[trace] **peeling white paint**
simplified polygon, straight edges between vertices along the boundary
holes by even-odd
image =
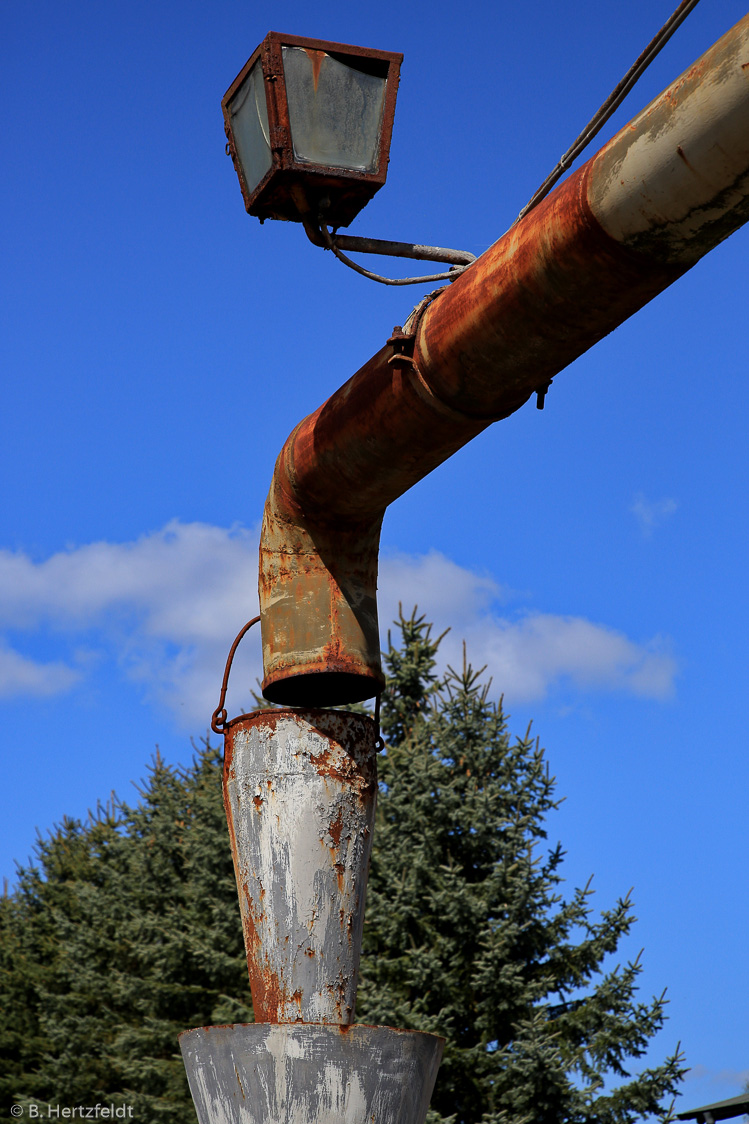
[[[740,225],[749,179],[749,19],[742,20],[693,66],[631,122],[595,157],[587,195],[593,213],[607,232],[618,241],[649,251],[668,261],[692,264],[715,243],[701,238],[702,232],[719,226],[726,216],[737,210],[734,226]]]
[[[226,808],[235,844],[235,869],[243,920],[253,993],[271,995],[275,1006],[255,1014],[274,1022],[294,1021],[348,1023],[353,1019],[367,877],[372,838],[377,787],[373,723],[367,717],[332,712],[271,712],[253,716],[231,729],[230,766],[225,781]]]

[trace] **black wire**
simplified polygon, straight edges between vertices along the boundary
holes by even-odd
[[[641,54],[623,78],[551,172],[518,215],[516,223],[538,205],[572,163],[608,120],[630,91],[643,73],[684,20],[696,6],[699,0],[683,0],[671,16]]]

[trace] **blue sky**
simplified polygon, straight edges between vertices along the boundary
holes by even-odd
[[[430,3],[256,2],[5,5],[0,20],[3,151],[0,179],[3,238],[0,449],[0,699],[5,777],[0,835],[4,875],[29,856],[36,833],[116,792],[128,798],[157,743],[171,762],[187,761],[216,704],[225,653],[239,627],[256,612],[256,533],[275,458],[288,432],[375,352],[425,291],[382,288],[355,275],[308,242],[298,226],[250,220],[225,151],[219,99],[255,46],[270,29],[404,52],[388,184],[350,228],[351,232],[481,250],[498,238],[676,3]],[[486,662],[519,734],[532,718],[566,802],[547,826],[566,848],[569,888],[593,875],[601,910],[632,886],[639,921],[622,956],[644,952],[643,994],[669,989],[671,1018],[649,1057],[655,1062],[680,1040],[693,1070],[684,1087],[683,1108],[738,1094],[749,1074],[745,1009],[749,989],[746,706],[746,231],[740,231],[668,291],[554,380],[543,414],[532,405],[490,429],[391,507],[384,525],[380,605],[383,636],[400,600],[447,628],[446,658],[457,659],[464,636],[474,663]],[[702,0],[603,134],[609,136],[745,13],[739,2]],[[251,638],[235,671],[229,712],[244,709],[259,669],[257,639]]]

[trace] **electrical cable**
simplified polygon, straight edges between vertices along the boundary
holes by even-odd
[[[518,215],[513,226],[541,202],[577,157],[602,128],[622,102],[648,67],[681,24],[696,6],[699,0],[683,0],[633,64],[625,75]],[[326,248],[331,250],[338,260],[361,275],[382,284],[398,286],[427,283],[444,280],[453,281],[470,265],[452,266],[449,271],[424,276],[394,279],[377,274],[359,265],[337,247],[335,237],[321,219],[318,228],[323,237]]]
[[[519,221],[540,203],[571,164],[609,119],[659,52],[685,19],[696,6],[699,0],[683,0],[631,67],[594,116],[589,122],[519,214],[514,223]]]

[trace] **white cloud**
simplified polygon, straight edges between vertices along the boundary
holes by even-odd
[[[638,696],[665,699],[673,693],[676,664],[665,642],[657,637],[645,644],[637,643],[615,630],[580,617],[521,612],[511,618],[496,615],[489,610],[503,590],[491,578],[466,570],[435,551],[423,557],[383,559],[381,566],[380,621],[384,642],[387,624],[396,616],[399,599],[407,615],[416,603],[439,631],[451,627],[441,646],[442,661],[458,667],[462,660],[462,641],[466,639],[468,656],[474,667],[486,666],[495,688],[510,700],[531,701],[543,698],[554,686],[567,682],[582,690],[605,690],[624,691]]]
[[[142,614],[148,631],[181,640],[201,638],[215,629],[215,617],[235,612],[238,604],[256,604],[256,564],[257,534],[240,528],[226,529],[200,523],[183,524],[173,520],[162,529],[125,544],[98,542],[60,552],[37,564],[24,554],[0,550],[0,621],[7,627],[21,627],[45,620],[62,626],[88,625],[113,609],[135,610]]]
[[[384,642],[388,624],[397,617],[398,604],[407,616],[416,605],[427,610],[429,618],[437,621],[468,620],[488,610],[492,603],[505,595],[505,590],[489,575],[476,573],[458,565],[436,550],[416,557],[397,553],[385,554],[380,560],[380,571],[378,581],[378,596],[381,631]]]
[[[675,660],[656,639],[643,645],[606,626],[578,617],[531,613],[516,620],[492,619],[467,626],[465,631],[472,662],[487,665],[496,685],[511,699],[529,701],[542,698],[556,685],[567,682],[582,690],[605,690],[624,691],[638,696],[664,699],[672,695],[676,666]]]
[[[749,1069],[738,1070],[732,1069],[712,1070],[699,1063],[690,1067],[686,1075],[686,1081],[702,1080],[706,1079],[715,1084],[724,1085],[735,1085],[740,1091],[746,1089],[749,1078]]]
[[[51,629],[70,643],[68,663],[35,662],[6,645],[0,648],[0,696],[60,694],[95,673],[103,658],[115,663],[124,675],[141,685],[145,696],[170,710],[185,727],[205,726],[216,703],[226,653],[242,623],[257,612],[257,530],[175,522],[129,543],[94,543],[64,551],[37,563],[24,554],[0,551],[0,629],[17,634]],[[558,684],[571,686],[578,691],[613,690],[662,699],[672,693],[676,661],[657,640],[643,645],[606,626],[578,617],[519,611],[511,618],[495,614],[505,592],[492,577],[463,568],[436,551],[421,556],[387,555],[381,560],[379,601],[383,642],[401,601],[407,613],[416,603],[439,630],[452,627],[441,649],[444,662],[460,662],[464,637],[474,666],[487,664],[497,690],[516,700],[540,699]],[[235,713],[246,707],[260,671],[260,637],[251,634],[240,648],[232,678],[232,692],[226,708]]]
[[[670,516],[674,514],[678,507],[677,501],[669,497],[665,497],[657,501],[648,501],[642,492],[638,492],[629,510],[635,517],[644,536],[649,537],[655,528],[660,525]]]
[[[59,662],[47,663],[37,663],[3,644],[0,644],[0,698],[32,697],[43,698],[67,692],[80,679],[80,672]]]
[[[0,626],[17,630],[49,625],[79,638],[94,629],[127,676],[143,684],[146,694],[159,700],[189,725],[205,725],[216,704],[225,655],[242,622],[257,612],[257,533],[240,528],[228,529],[202,524],[184,524],[174,521],[161,530],[128,543],[95,543],[61,552],[37,564],[24,554],[0,551]],[[6,694],[11,692],[13,679],[9,677]]]

